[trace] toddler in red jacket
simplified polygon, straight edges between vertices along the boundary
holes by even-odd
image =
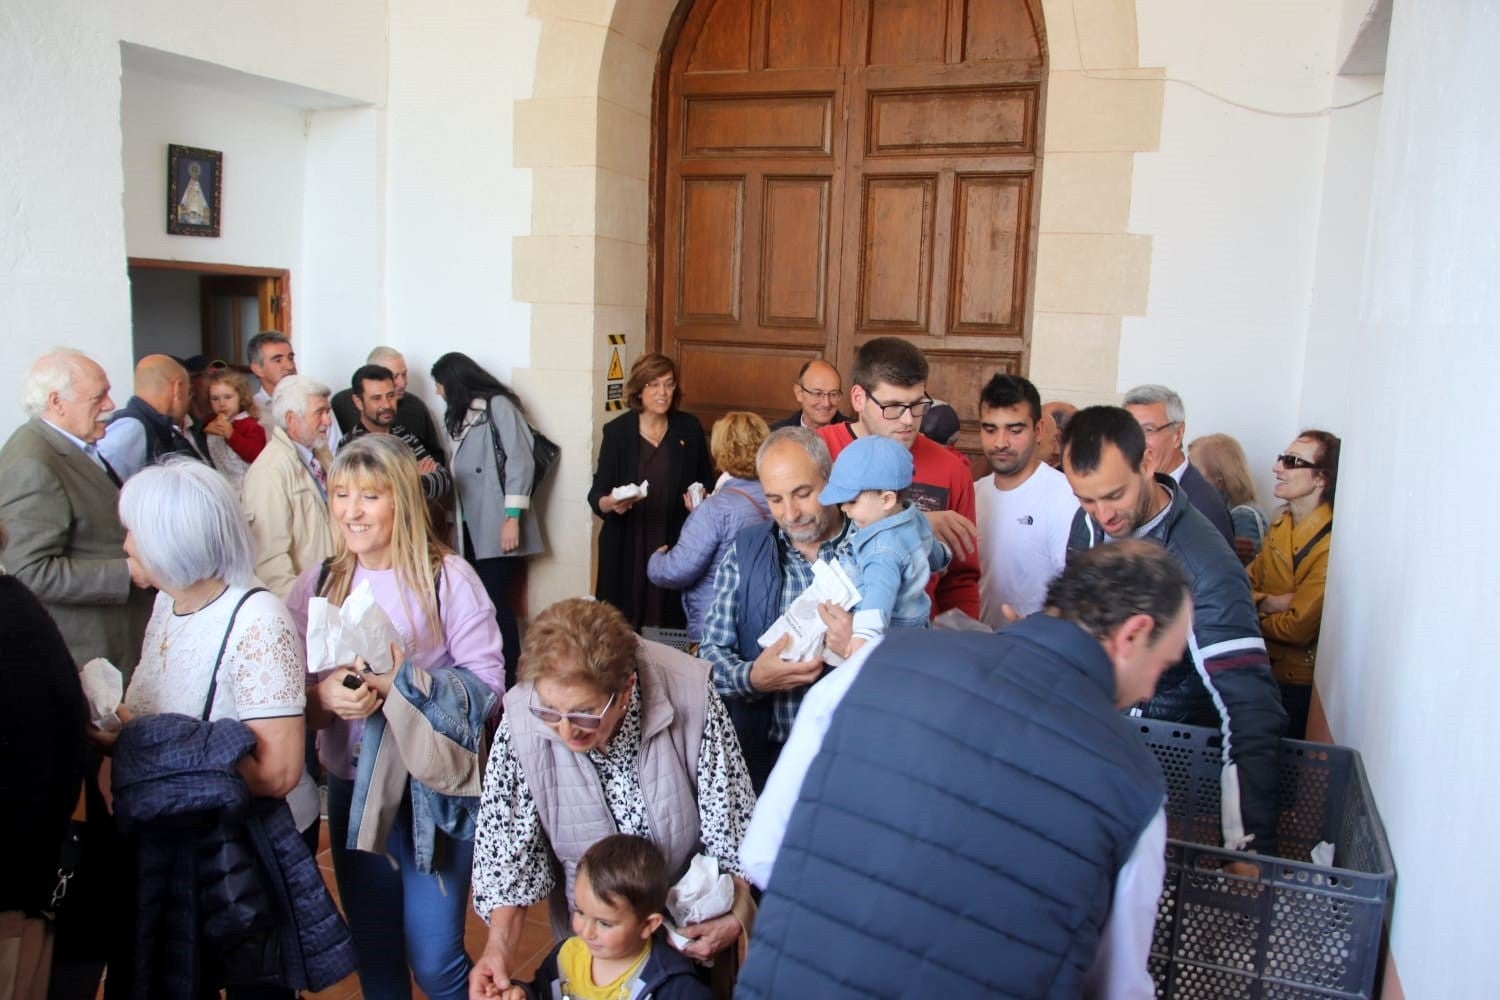
[[[209,383],[209,400],[216,417],[204,426],[205,433],[220,439],[247,465],[254,462],[267,443],[265,431],[259,422],[257,408],[250,391],[248,380],[240,373],[230,370],[225,370],[215,375]]]

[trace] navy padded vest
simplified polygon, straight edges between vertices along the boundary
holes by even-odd
[[[1077,998],[1109,913],[1116,876],[1165,798],[1161,769],[1113,706],[1113,671],[1098,642],[1070,623],[1038,614],[995,635],[894,629],[870,658],[843,700],[800,791],[758,918],[755,937],[736,995],[746,997],[999,996]]]

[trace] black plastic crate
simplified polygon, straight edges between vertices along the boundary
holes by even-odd
[[[1221,850],[1220,785],[1222,739],[1219,731],[1136,718],[1142,740],[1161,762],[1168,786],[1168,828],[1167,869],[1151,951],[1150,966],[1159,998],[1282,1000],[1372,997],[1379,958],[1382,926],[1390,905],[1395,873],[1387,841],[1358,753],[1346,747],[1287,740],[1280,742],[1280,858]],[[1321,840],[1335,845],[1334,866],[1312,864],[1308,852]],[[1245,878],[1223,870],[1231,862],[1253,863],[1258,874]]]

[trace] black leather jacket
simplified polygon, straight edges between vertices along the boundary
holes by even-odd
[[[1287,719],[1272,675],[1246,572],[1229,546],[1170,476],[1158,474],[1155,480],[1172,493],[1169,507],[1157,524],[1140,536],[1159,542],[1178,559],[1192,583],[1193,626],[1184,658],[1162,675],[1153,698],[1139,709],[1148,718],[1219,728],[1224,736],[1225,765],[1236,765],[1240,790],[1239,803],[1226,799],[1223,819],[1227,840],[1238,827],[1251,838],[1247,844],[1225,843],[1265,854],[1275,854],[1278,813],[1278,744]],[[1097,521],[1081,510],[1075,516],[1069,541],[1069,551],[1087,550],[1108,540]]]

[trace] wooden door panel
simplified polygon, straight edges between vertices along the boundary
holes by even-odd
[[[737,323],[740,315],[741,250],[743,239],[745,181],[743,177],[688,177],[683,179],[681,190],[681,229],[679,282],[677,290],[677,319],[679,323]]]
[[[771,69],[839,66],[845,29],[843,23],[844,5],[833,1],[813,2],[806,0],[769,0],[767,7],[767,21],[765,67]]]
[[[862,220],[857,256],[852,262],[856,274],[857,302],[855,332],[885,335],[899,332],[907,335],[929,333],[934,241],[937,218],[937,177],[901,175],[865,178],[862,188],[862,200],[858,210]]]
[[[962,49],[964,61],[1036,60],[1041,57],[1039,41],[1042,35],[1040,16],[1025,0],[967,0],[963,29]]]
[[[703,157],[749,158],[769,155],[827,157],[832,155],[833,135],[833,94],[782,96],[764,94],[737,96],[691,96],[685,100],[682,151],[684,159]]]
[[[948,331],[957,334],[1021,337],[1023,330],[1025,273],[1020,269],[1026,258],[1025,247],[1031,198],[1029,174],[1025,175],[961,175],[955,178],[954,199],[955,220],[950,272]]]
[[[687,72],[706,72],[750,69],[750,34],[752,11],[751,0],[710,0],[697,6],[706,10],[706,18],[702,19],[701,33],[693,41],[686,63]]]
[[[942,62],[947,51],[947,3],[942,0],[870,0],[866,35],[864,40],[868,63],[874,65],[888,64],[907,65]]]
[[[870,90],[868,101],[865,155],[872,157],[887,155],[974,155],[1031,152],[1033,140],[1031,128],[1035,118],[1035,86],[960,89],[892,90]]]
[[[760,414],[770,422],[795,409],[791,388],[804,362],[823,356],[821,345],[793,349],[780,345],[745,345],[683,341],[677,361],[684,391],[683,406],[698,416],[708,431],[716,420],[731,410],[747,410]]]
[[[772,177],[765,178],[761,238],[761,274],[758,321],[762,327],[800,327],[824,330],[827,322],[827,255],[831,202],[832,177]]]

